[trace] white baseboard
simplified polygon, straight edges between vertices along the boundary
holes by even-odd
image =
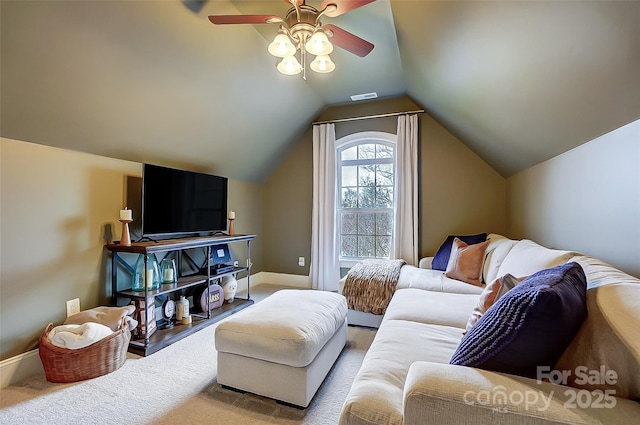
[[[35,349],[1,361],[0,362],[0,388],[4,388],[8,386],[19,382],[24,379],[37,374],[44,374],[44,370],[38,353],[38,349]]]
[[[4,388],[36,374],[43,374],[44,370],[38,352],[38,348],[2,361],[0,361],[0,388]],[[311,287],[309,276],[267,272],[259,272],[251,276],[251,287],[263,284],[274,284],[307,289]],[[238,280],[237,292],[246,292],[247,288],[247,277]]]
[[[311,288],[311,284],[310,277],[306,275],[297,275],[280,273],[270,272],[260,272],[251,276],[251,287],[263,284],[273,284],[306,289]],[[246,280],[243,282],[245,291],[246,289]]]

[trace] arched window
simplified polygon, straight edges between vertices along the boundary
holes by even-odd
[[[343,137],[336,141],[337,184],[338,188],[337,215],[339,234],[340,259],[342,266],[349,266],[353,262],[370,258],[391,258],[393,254],[396,158],[396,135],[382,132],[362,132]]]

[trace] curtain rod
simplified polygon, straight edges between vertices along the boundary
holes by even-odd
[[[387,117],[408,114],[424,113],[425,111],[422,109],[418,110],[409,111],[386,113],[382,114],[370,115],[357,117],[345,118],[331,120],[321,121],[316,121],[311,124],[313,125],[331,123],[345,122],[366,119]]]

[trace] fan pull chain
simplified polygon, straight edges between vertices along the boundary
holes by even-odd
[[[306,50],[304,46],[300,49],[301,51],[301,59],[303,70],[303,78],[306,82]]]

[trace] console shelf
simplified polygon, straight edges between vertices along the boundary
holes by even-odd
[[[204,284],[208,279],[212,281],[230,275],[234,275],[238,273],[247,272],[249,268],[236,267],[231,271],[215,275],[208,276],[204,275],[191,275],[179,278],[177,284],[170,285],[166,284],[162,284],[158,290],[152,290],[146,291],[147,297],[163,295],[167,294],[198,285]],[[117,294],[126,297],[144,299],[145,297],[145,291],[135,291],[131,289],[117,291]]]
[[[200,313],[191,313],[192,323],[185,325],[177,323],[171,328],[163,330],[164,319],[156,320],[157,328],[152,334],[140,339],[132,339],[129,346],[129,351],[138,355],[147,356],[230,315],[247,307],[254,303],[250,296],[250,245],[255,235],[218,235],[214,236],[194,237],[154,241],[137,242],[127,246],[117,243],[107,244],[106,248],[111,252],[112,257],[111,266],[112,300],[113,305],[118,305],[118,298],[126,298],[138,304],[144,303],[144,307],[148,308],[144,300],[148,300],[155,310],[155,297],[161,296],[175,298],[186,289],[202,286],[206,287],[207,282],[214,282],[226,276],[242,273],[246,274],[247,284],[247,293],[246,298],[235,298],[232,303],[225,302],[221,307]],[[156,290],[133,291],[130,286],[123,288],[118,288],[118,265],[127,263],[120,257],[121,253],[139,254],[146,257],[152,254],[165,252],[176,251],[178,258],[178,279],[176,284],[165,284]],[[247,242],[247,267],[236,267],[232,270],[218,274],[211,274],[211,251],[213,246],[239,242]],[[208,266],[205,273],[200,274],[182,275],[182,251],[196,248],[205,248]],[[144,329],[149,329],[153,322],[148,320],[148,315],[144,314]]]
[[[145,346],[144,340],[131,340],[128,351],[141,356],[148,356],[171,344],[235,313],[253,304],[254,300],[236,298],[232,304],[225,303],[221,307],[211,311],[211,318],[202,317],[200,314],[192,314],[192,323],[188,325],[176,324],[170,329],[162,329],[158,328],[154,334],[149,339],[149,344]]]

